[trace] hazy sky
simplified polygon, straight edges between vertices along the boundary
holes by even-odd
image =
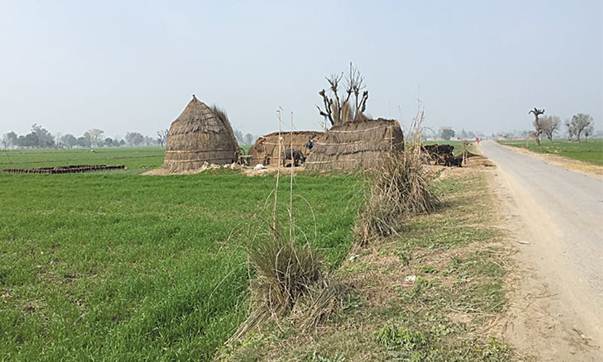
[[[294,124],[297,129],[317,129],[322,121],[314,106],[321,103],[316,91],[327,86],[323,76],[346,70],[352,60],[364,75],[370,94],[367,110],[370,115],[397,118],[406,123],[415,114],[418,96],[423,100],[428,126],[449,126],[486,132],[529,128],[528,110],[535,105],[565,119],[578,111],[592,114],[601,130],[603,123],[603,4],[602,0],[582,1],[282,1],[49,1],[0,0],[0,134],[10,130],[26,132],[35,121],[53,132],[80,134],[91,127],[103,129],[107,136],[122,135],[135,129],[149,135],[169,126],[194,94],[208,104],[216,103],[227,110],[234,127],[259,135],[277,128],[276,109],[280,106],[294,114]]]

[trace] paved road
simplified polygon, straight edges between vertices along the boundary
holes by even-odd
[[[484,154],[497,165],[499,174],[509,189],[516,211],[516,217],[522,220],[517,226],[516,234],[529,239],[520,247],[523,253],[529,257],[533,267],[542,277],[547,286],[554,291],[563,314],[571,317],[574,324],[570,329],[577,329],[599,347],[599,353],[603,348],[603,182],[601,178],[574,172],[547,163],[539,158],[517,152],[491,141],[482,142],[481,149]]]

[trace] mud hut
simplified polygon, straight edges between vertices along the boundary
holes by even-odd
[[[229,164],[237,161],[239,149],[231,126],[224,113],[209,107],[194,96],[188,104],[178,118],[172,122],[167,138],[165,156],[163,167],[172,172],[180,172],[198,169],[206,162],[212,164]]]
[[[334,170],[349,171],[360,169],[371,169],[379,166],[385,155],[393,151],[402,151],[404,146],[403,134],[399,122],[395,120],[380,119],[374,120],[361,120],[349,122],[334,126],[325,133],[315,144],[314,149],[305,162],[306,170],[313,171],[330,171]]]
[[[317,139],[324,133],[316,131],[285,131],[280,133],[280,141],[279,138],[279,132],[275,132],[259,137],[250,150],[251,160],[252,165],[260,164],[267,165],[278,165],[281,159],[281,156],[285,149],[292,148],[302,152],[306,158],[311,151],[304,146],[312,139]]]

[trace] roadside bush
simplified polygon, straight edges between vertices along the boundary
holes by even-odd
[[[308,243],[300,244],[289,238],[279,226],[271,226],[269,234],[262,236],[260,240],[247,250],[250,264],[255,273],[255,278],[252,282],[251,288],[252,294],[252,302],[257,309],[264,309],[271,314],[280,315],[292,308],[299,297],[307,292],[311,286],[319,282],[322,278],[323,265],[317,253]]]
[[[422,160],[420,122],[416,122],[411,131],[411,138],[405,145],[404,151],[391,153],[376,172],[371,174],[369,194],[365,206],[361,211],[355,231],[357,237],[361,244],[366,244],[375,238],[395,234],[402,227],[406,217],[413,214],[433,212],[439,201],[437,197],[431,190],[431,179],[426,170]]]

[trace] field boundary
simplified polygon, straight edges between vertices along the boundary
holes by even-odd
[[[452,169],[442,174],[437,182],[439,190],[443,197],[443,206],[433,214],[415,216],[401,233],[362,247],[355,245],[350,251],[345,261],[335,272],[336,278],[353,289],[341,310],[314,331],[307,331],[299,327],[295,315],[266,325],[252,332],[236,344],[225,346],[218,356],[218,360],[279,360],[335,361],[352,360],[478,360],[507,361],[515,354],[503,339],[500,320],[504,318],[507,307],[507,281],[512,251],[508,246],[504,233],[497,227],[490,227],[487,223],[497,217],[493,194],[483,195],[491,186],[487,181],[488,167],[480,165],[468,168]]]
[[[603,179],[603,166],[596,165],[591,163],[562,156],[548,153],[543,153],[535,152],[520,146],[510,145],[497,141],[498,144],[515,152],[540,159],[549,164],[563,168],[567,170],[578,172],[590,176],[592,176]]]

